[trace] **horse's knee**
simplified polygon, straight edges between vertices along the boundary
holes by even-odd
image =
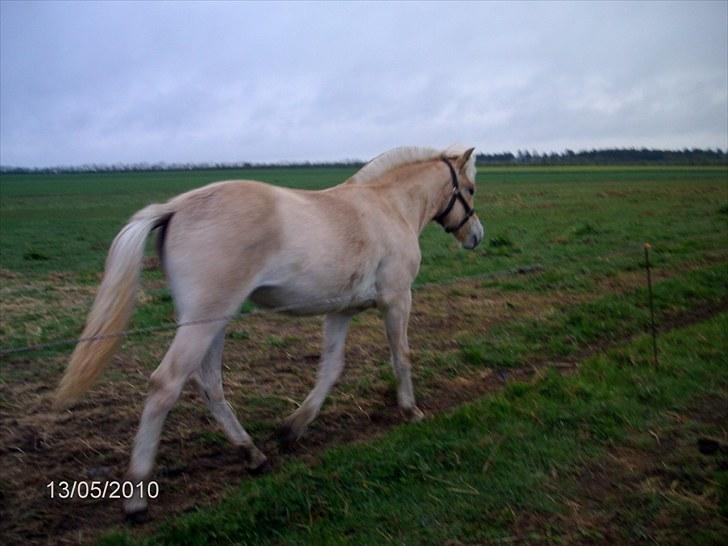
[[[150,388],[147,403],[151,410],[162,413],[168,412],[174,405],[180,394],[182,387],[182,382],[168,379],[154,372],[150,378]]]

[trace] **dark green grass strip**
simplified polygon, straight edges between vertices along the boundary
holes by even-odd
[[[565,513],[559,497],[547,494],[554,475],[563,475],[582,466],[636,430],[642,430],[663,412],[683,408],[694,399],[728,392],[728,368],[725,333],[728,329],[728,315],[724,314],[704,323],[672,332],[660,338],[661,364],[657,369],[650,364],[650,341],[643,337],[625,347],[585,361],[576,375],[561,376],[551,371],[529,384],[514,384],[502,391],[421,423],[399,427],[380,440],[328,450],[313,468],[297,463],[286,464],[269,477],[243,482],[238,492],[216,506],[172,520],[145,544],[363,544],[382,543],[441,544],[449,539],[470,543],[510,538],[520,513]],[[132,544],[130,535],[119,534],[107,537],[105,544]]]

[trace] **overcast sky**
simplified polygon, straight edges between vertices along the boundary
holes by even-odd
[[[470,144],[485,152],[525,149],[542,151],[617,146],[728,148],[728,2],[633,3],[348,3],[114,3],[0,2],[0,164],[35,166],[130,162],[276,161],[366,159],[397,145],[447,146],[452,143]]]

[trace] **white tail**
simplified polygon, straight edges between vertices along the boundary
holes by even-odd
[[[146,239],[151,230],[167,222],[173,211],[168,204],[153,204],[136,213],[125,227],[118,233],[111,246],[106,261],[105,272],[81,338],[100,338],[92,340],[79,342],[75,348],[68,366],[56,392],[56,405],[65,406],[75,401],[92,385],[121,343],[123,337],[113,335],[123,331],[130,319],[135,303]]]

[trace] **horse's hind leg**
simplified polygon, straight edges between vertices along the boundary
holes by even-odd
[[[347,314],[330,314],[325,317],[323,348],[315,386],[300,407],[286,419],[279,431],[280,439],[284,444],[288,444],[298,439],[304,432],[307,426],[317,415],[328,393],[338,378],[344,366],[344,347],[351,315]]]
[[[213,340],[222,328],[220,322],[186,326],[180,328],[161,363],[150,378],[150,392],[145,404],[133,448],[127,479],[135,484],[133,496],[125,500],[124,509],[128,517],[135,519],[135,516],[146,511],[147,501],[144,492],[146,485],[145,481],[151,474],[163,424],[167,415],[177,400],[183,387],[190,376],[199,367]]]
[[[411,303],[411,292],[408,290],[387,299],[385,304],[384,317],[387,336],[390,348],[393,369],[398,383],[397,394],[398,404],[402,413],[410,420],[415,421],[422,419],[424,415],[420,409],[416,406],[411,377],[410,353],[407,336],[407,332]]]
[[[201,394],[214,417],[232,443],[241,450],[249,469],[255,473],[261,472],[269,468],[266,457],[254,444],[251,438],[239,422],[224,396],[221,365],[224,342],[224,330],[221,330],[213,341],[199,371],[193,374],[192,378],[197,384]]]

